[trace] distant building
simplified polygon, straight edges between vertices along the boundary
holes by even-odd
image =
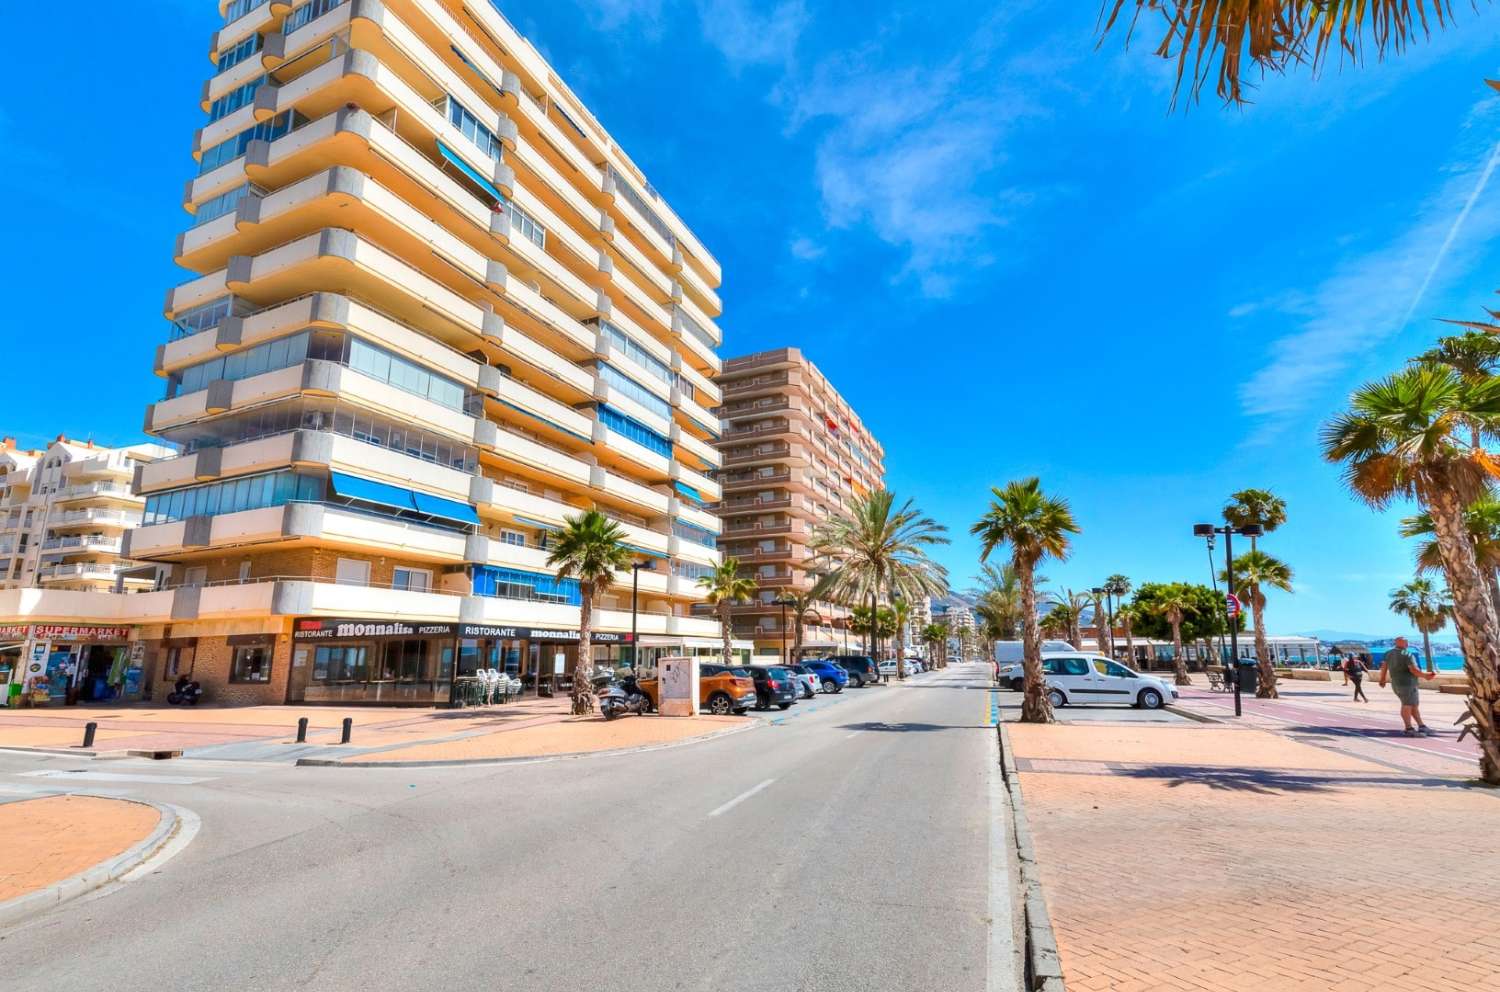
[[[44,588],[64,590],[149,590],[155,583],[154,569],[139,569],[120,554],[124,533],[140,524],[145,498],[132,493],[131,483],[137,466],[176,455],[174,449],[151,442],[112,449],[60,436],[44,450],[19,450],[13,438],[0,439],[0,588]]]

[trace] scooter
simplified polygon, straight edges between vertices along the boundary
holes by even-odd
[[[202,697],[202,690],[200,684],[181,676],[174,685],[174,690],[167,695],[167,702],[172,705],[182,705],[189,706],[196,705]]]
[[[620,682],[610,685],[599,694],[598,705],[602,716],[607,720],[612,720],[619,716],[628,714],[643,715],[651,710],[650,698],[640,690],[633,676],[626,676]]]

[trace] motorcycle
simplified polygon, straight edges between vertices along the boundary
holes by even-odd
[[[176,682],[173,690],[167,696],[167,702],[172,705],[180,705],[189,706],[196,705],[202,697],[202,690],[200,684],[181,676]]]
[[[640,690],[633,676],[627,676],[620,681],[605,688],[598,696],[598,705],[602,716],[607,720],[612,720],[620,716],[628,714],[643,715],[651,710],[650,698]]]

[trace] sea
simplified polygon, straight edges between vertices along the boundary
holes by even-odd
[[[1444,672],[1459,672],[1463,670],[1464,664],[1463,656],[1459,654],[1440,654],[1435,652],[1433,659],[1436,670]],[[1416,653],[1420,656],[1419,646]],[[1419,661],[1424,660],[1419,657]]]

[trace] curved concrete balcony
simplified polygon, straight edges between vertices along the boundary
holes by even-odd
[[[589,484],[597,497],[604,496],[659,515],[667,515],[672,500],[665,494],[596,465],[591,468]]]
[[[719,534],[723,529],[723,522],[719,517],[708,511],[685,500],[674,498],[671,502],[670,515],[675,518],[702,528],[714,534]]]
[[[595,447],[595,455],[601,464],[618,468],[625,474],[633,476],[644,476],[653,482],[664,481],[670,479],[670,459],[606,427],[603,423],[596,420],[593,425],[593,440]]]
[[[702,433],[712,438],[718,437],[718,419],[691,400],[687,399],[680,390],[673,389],[671,402],[679,419],[672,424],[671,439],[681,445],[709,467],[716,468],[722,466],[722,455],[719,450],[689,431]]]
[[[84,528],[95,530],[116,531],[130,528],[139,524],[142,515],[137,511],[129,512],[120,509],[102,508],[85,508],[54,513],[47,520],[48,529],[55,531],[68,531]]]
[[[490,420],[478,420],[475,426],[474,442],[484,455],[527,470],[529,475],[546,480],[563,479],[576,485],[586,485],[592,466],[581,458],[559,448],[515,432]]]
[[[468,500],[476,506],[482,516],[514,521],[520,526],[535,526],[562,527],[567,519],[584,511],[584,507],[576,506],[535,493],[518,489],[482,476],[471,478]]]
[[[59,504],[76,504],[87,503],[94,507],[106,508],[110,507],[117,508],[122,504],[130,505],[138,507],[142,502],[140,498],[134,495],[129,485],[114,481],[104,481],[71,486],[54,493],[53,500]]]
[[[679,482],[692,488],[706,501],[711,503],[716,502],[722,498],[722,491],[718,482],[675,461],[672,466],[670,476],[672,481]]]
[[[214,34],[209,47],[209,58],[211,62],[217,62],[218,53],[231,47],[251,34],[268,30],[272,24],[284,18],[292,8],[292,0],[271,0],[246,12],[223,26]],[[219,16],[224,16],[230,5],[230,0],[219,0]]]

